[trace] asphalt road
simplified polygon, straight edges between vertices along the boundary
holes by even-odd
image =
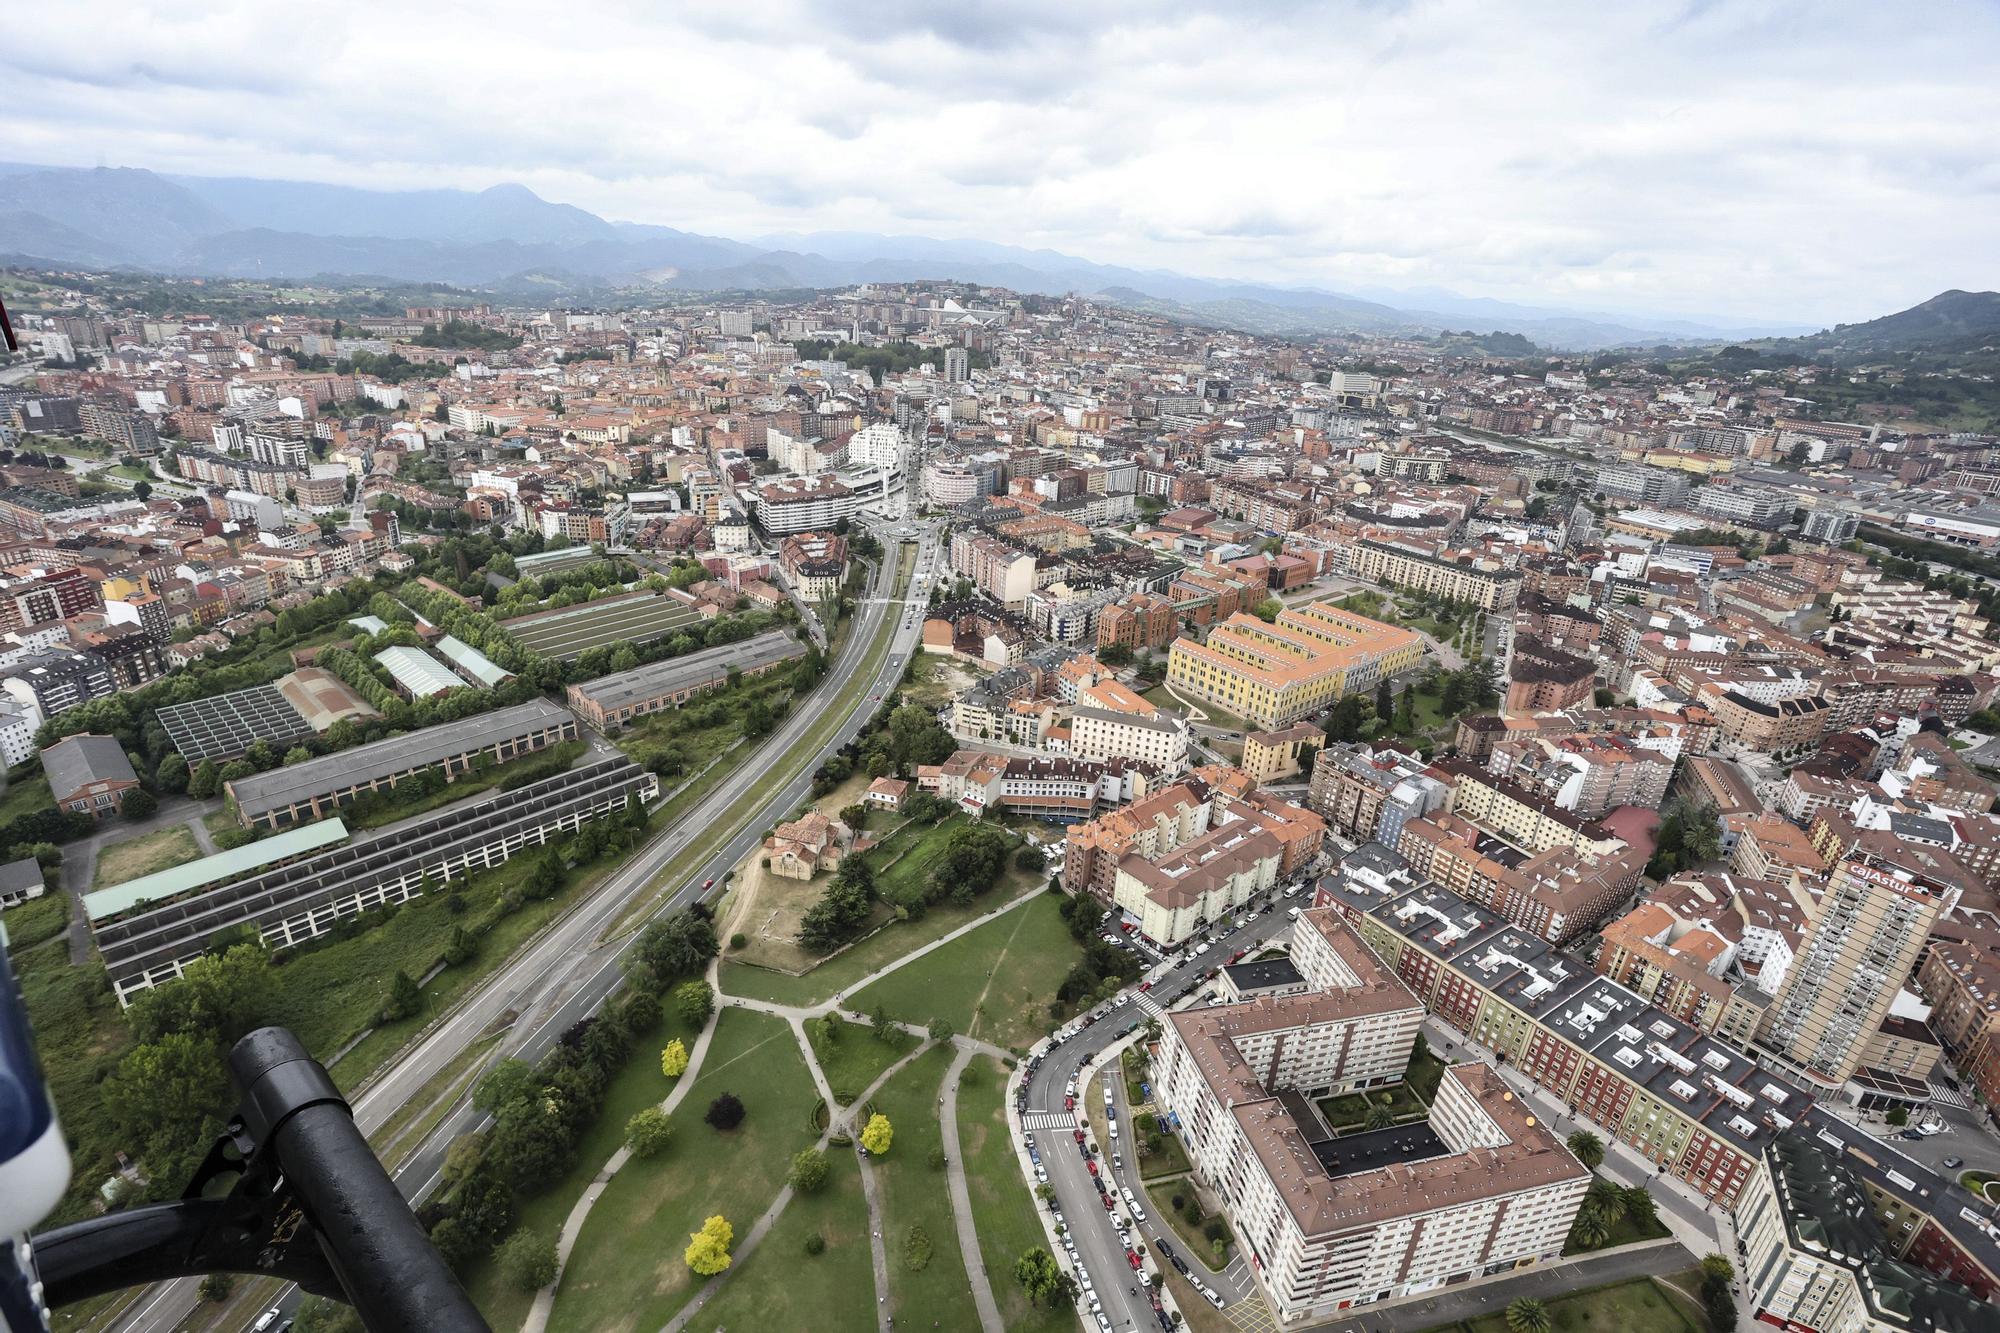
[[[594,1012],[622,983],[621,963],[638,932],[602,943],[598,937],[618,921],[635,898],[651,889],[663,866],[699,836],[752,800],[758,812],[727,845],[659,902],[655,916],[676,910],[698,897],[706,880],[718,880],[750,853],[774,815],[787,812],[806,796],[817,763],[855,738],[874,714],[877,697],[889,693],[921,639],[922,617],[906,613],[902,589],[892,589],[896,544],[885,535],[886,556],[849,637],[852,651],[837,655],[816,699],[835,695],[861,666],[861,650],[877,633],[886,615],[898,617],[889,651],[851,715],[802,773],[780,789],[767,789],[768,769],[747,762],[680,821],[641,849],[590,898],[485,982],[430,1033],[390,1064],[352,1102],[362,1133],[371,1133],[413,1100],[462,1051],[493,1029],[510,1030],[493,1055],[536,1060],[574,1023]],[[414,1204],[426,1197],[436,1183],[446,1149],[455,1136],[476,1128],[483,1118],[463,1099],[394,1176],[400,1189]],[[120,1333],[161,1333],[179,1327],[198,1306],[197,1283],[183,1280],[153,1287],[114,1328]],[[761,748],[769,756],[782,756],[824,713],[810,705],[792,712]],[[936,527],[919,525],[915,585],[941,556]],[[289,1287],[281,1304],[289,1315],[299,1296]],[[926,599],[916,594],[910,609],[920,611]]]
[[[1133,1271],[1113,1218],[1132,1219],[1121,1198],[1114,1212],[1105,1210],[1074,1137],[1074,1126],[1087,1127],[1080,1088],[1073,1127],[1057,1123],[1065,1114],[1065,1089],[1084,1064],[1121,1038],[1128,1027],[1152,1017],[1152,1003],[1168,1007],[1207,988],[1199,979],[1239,950],[1252,950],[1291,927],[1288,909],[1311,901],[1304,891],[1293,899],[1277,897],[1272,911],[1251,917],[1246,927],[1229,930],[1217,945],[1190,954],[1186,949],[1156,977],[1144,1003],[1108,1004],[1091,1011],[1099,1020],[1064,1042],[1037,1047],[1041,1062],[1024,1082],[1027,1123],[1063,1216],[1078,1244],[1080,1266],[1088,1272],[1113,1330],[1159,1329],[1141,1276]],[[1195,1260],[1145,1198],[1140,1186],[1135,1152],[1131,1152],[1131,1124],[1120,1094],[1121,1150],[1126,1170],[1119,1172],[1109,1164],[1110,1143],[1090,1145],[1105,1150],[1098,1167],[1120,1188],[1129,1187],[1147,1209],[1147,1221],[1133,1228],[1157,1257],[1159,1240],[1164,1236],[1177,1254]],[[1195,1272],[1228,1301],[1248,1296],[1252,1286],[1246,1274],[1213,1280],[1204,1267]]]

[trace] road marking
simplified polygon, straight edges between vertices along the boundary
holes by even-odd
[[[1074,1129],[1078,1127],[1077,1117],[1071,1112],[1030,1111],[1021,1118],[1024,1128],[1028,1130],[1065,1129]]]

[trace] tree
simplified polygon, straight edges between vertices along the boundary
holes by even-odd
[[[210,799],[218,793],[220,786],[220,778],[219,769],[213,761],[204,759],[194,769],[190,775],[186,789],[188,795],[197,799]]]
[[[648,925],[641,935],[626,963],[627,974],[634,982],[656,991],[663,991],[674,978],[698,974],[721,949],[712,922],[704,911],[690,906]]]
[[[691,1241],[684,1253],[685,1262],[695,1274],[706,1277],[725,1271],[732,1263],[729,1248],[733,1241],[733,1227],[723,1216],[715,1215],[708,1217],[700,1230],[691,1234]]]
[[[860,1135],[861,1146],[871,1155],[880,1156],[889,1152],[893,1139],[893,1130],[890,1120],[879,1112],[872,1115]]]
[[[532,1066],[519,1058],[510,1058],[500,1062],[481,1079],[473,1092],[473,1106],[479,1111],[497,1117],[504,1108],[529,1096],[535,1091],[537,1080]]]
[[[803,1194],[817,1193],[827,1182],[830,1172],[830,1165],[826,1154],[815,1149],[807,1148],[793,1156],[788,1182],[795,1192]]]
[[[406,972],[399,969],[392,980],[390,995],[379,1014],[379,1022],[392,1023],[415,1014],[422,1007],[423,997],[418,984]]]
[[[1737,1313],[1733,1286],[1734,1268],[1722,1255],[1713,1253],[1704,1257],[1701,1262],[1702,1273],[1701,1294],[1703,1305],[1711,1326],[1718,1333],[1726,1333],[1736,1327]]]
[[[675,1037],[661,1052],[661,1069],[664,1076],[671,1078],[677,1078],[685,1072],[689,1064],[689,1054],[681,1039]]]
[[[227,1273],[213,1273],[204,1277],[199,1284],[198,1291],[202,1300],[215,1304],[223,1304],[233,1291],[235,1286],[235,1277]]]
[[[706,1123],[719,1131],[730,1131],[740,1125],[746,1113],[743,1103],[731,1093],[723,1092],[712,1101],[704,1117]]]
[[[683,983],[674,990],[674,1001],[677,1012],[689,1026],[698,1028],[705,1024],[714,1010],[714,991],[705,980],[693,979]]]
[[[164,794],[179,794],[188,791],[190,771],[184,758],[176,752],[169,752],[161,758],[154,771],[154,786]]]
[[[495,1250],[495,1260],[503,1277],[518,1291],[530,1293],[549,1285],[555,1278],[559,1264],[555,1242],[538,1232],[525,1228],[516,1232]]]
[[[1529,1297],[1522,1297],[1514,1300],[1505,1309],[1505,1320],[1510,1333],[1548,1333],[1552,1326],[1551,1318],[1543,1301]]]
[[[927,1164],[934,1170],[942,1170],[947,1164],[948,1160],[941,1143],[933,1143],[926,1156]]]
[[[154,489],[150,482],[142,479],[134,484],[132,489],[134,496],[143,502],[148,500]]]
[[[1658,1203],[1644,1185],[1634,1185],[1623,1189],[1622,1194],[1625,1213],[1642,1227],[1649,1229],[1658,1223]]]
[[[931,1041],[938,1043],[948,1042],[954,1035],[953,1029],[950,1023],[941,1017],[931,1019],[927,1027],[928,1035]]]
[[[1059,1281],[1063,1274],[1048,1250],[1037,1248],[1021,1254],[1014,1266],[1014,1275],[1032,1305],[1055,1304],[1059,1289]]]
[[[1734,1266],[1720,1253],[1710,1253],[1701,1259],[1700,1266],[1704,1275],[1704,1281],[1713,1279],[1727,1283],[1734,1279]]]
[[[1586,1168],[1594,1171],[1602,1164],[1605,1154],[1604,1143],[1595,1134],[1585,1130],[1577,1130],[1568,1136],[1566,1143],[1569,1149]]]
[[[669,1117],[657,1107],[647,1107],[632,1115],[626,1125],[626,1145],[634,1157],[652,1158],[665,1149],[672,1137],[673,1129]]]
[[[477,939],[462,926],[455,926],[444,950],[444,960],[448,965],[457,966],[471,959],[477,953]]]
[[[1907,1109],[1901,1106],[1897,1106],[1887,1113],[1885,1120],[1888,1125],[1900,1128],[1908,1125],[1908,1114]]]
[[[1609,1238],[1609,1226],[1602,1216],[1589,1208],[1578,1210],[1570,1235],[1570,1243],[1580,1250],[1593,1250],[1603,1245]]]
[[[1379,1103],[1372,1103],[1368,1110],[1365,1123],[1367,1129],[1374,1130],[1390,1127],[1396,1123],[1397,1116],[1390,1106]]]

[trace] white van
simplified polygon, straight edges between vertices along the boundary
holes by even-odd
[[[253,1326],[253,1333],[264,1333],[278,1321],[282,1312],[279,1307],[272,1307],[261,1316]]]

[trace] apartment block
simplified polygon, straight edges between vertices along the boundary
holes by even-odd
[[[1285,726],[1349,694],[1372,692],[1377,681],[1417,667],[1424,647],[1416,633],[1368,619],[1326,602],[1288,608],[1272,624],[1242,612],[1212,629],[1205,643],[1186,637],[1175,640],[1169,655],[1168,681],[1178,691],[1231,712],[1266,730]]]

